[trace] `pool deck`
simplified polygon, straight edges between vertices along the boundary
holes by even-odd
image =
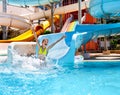
[[[0,63],[3,62],[5,62],[7,59],[7,50],[9,43],[0,43]]]
[[[90,58],[86,58],[85,61],[96,61],[94,60],[99,61],[97,60],[102,61],[109,61],[107,60],[112,61],[120,61],[120,54],[112,53],[108,54],[98,53],[90,53],[89,56],[90,54]]]
[[[8,55],[7,54],[7,50],[9,43],[0,43],[0,56]]]

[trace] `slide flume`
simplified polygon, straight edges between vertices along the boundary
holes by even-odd
[[[118,24],[103,24],[97,25],[99,24],[93,25],[95,24],[91,25],[86,25],[88,24],[84,25],[76,25],[75,30],[72,32],[59,33],[55,34],[51,34],[47,35],[39,36],[39,41],[43,41],[41,40],[45,38],[49,39],[49,44],[53,43],[55,41],[61,37],[61,36],[66,35],[66,38],[53,47],[48,53],[48,56],[47,57],[56,61],[59,61],[59,63],[70,63],[74,62],[74,58],[76,49],[77,49],[82,45],[87,43],[87,42],[100,36],[104,36],[115,35],[120,33],[120,23],[116,23]],[[38,50],[35,51],[38,52]]]
[[[35,38],[34,37],[32,30],[28,30],[28,31],[14,38],[13,38],[6,40],[0,40],[0,43],[7,43],[14,42],[27,41],[31,41]],[[37,26],[36,29],[37,27],[36,32],[37,36],[44,33],[45,30],[49,27],[50,27],[50,21],[48,20],[46,21],[45,21],[40,25]],[[54,17],[54,22],[58,21],[59,20],[59,16],[57,15],[55,16]]]

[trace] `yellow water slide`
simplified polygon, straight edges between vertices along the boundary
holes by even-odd
[[[14,42],[27,41],[33,41],[34,37],[34,35],[32,31],[33,30],[29,30],[24,33],[14,38],[6,40],[0,40],[0,43],[7,43]],[[36,35],[39,36],[39,35],[44,33],[45,30],[49,27],[50,27],[51,23],[50,25],[50,20],[47,20],[45,21],[41,24],[36,26],[35,29]],[[57,15],[55,16],[54,17],[54,22],[55,22],[59,20],[59,16]]]

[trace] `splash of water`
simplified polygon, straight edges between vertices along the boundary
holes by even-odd
[[[17,54],[14,53],[14,55],[12,63],[9,62],[5,63],[1,63],[0,68],[0,72],[3,73],[10,73],[8,74],[12,73],[16,73],[19,74],[17,73],[30,74],[46,74],[44,75],[48,74],[52,73],[52,74],[57,72],[63,69],[61,68],[63,67],[59,66],[56,62],[55,64],[52,59],[47,58],[46,60],[46,64],[43,63],[45,62],[41,60],[37,58],[36,59],[34,55],[27,57],[29,56],[21,56]]]
[[[0,64],[1,64],[5,62],[6,62],[7,58],[7,56],[0,56]]]

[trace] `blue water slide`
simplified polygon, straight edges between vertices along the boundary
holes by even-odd
[[[80,25],[78,24],[75,29],[76,32],[81,33],[82,33],[83,39],[80,41],[82,41],[81,44],[85,44],[89,41],[98,37],[104,36],[102,37],[107,36],[113,35],[120,34],[120,23],[116,23],[114,24],[88,24]]]
[[[64,35],[66,35],[66,38],[62,40],[51,49],[50,49],[48,53],[47,58],[51,59],[55,61],[58,61],[60,63],[71,63],[75,60],[73,59],[74,57],[75,48],[74,44],[71,44],[75,42],[72,40],[72,37],[74,33],[75,32],[67,32],[69,33],[65,32],[67,33],[57,33],[53,34],[43,35],[38,37],[39,42],[41,43],[44,38],[47,38],[49,42],[48,41],[48,46],[55,42],[57,40]],[[36,49],[36,54],[38,51],[38,49]]]
[[[90,14],[95,17],[98,18],[103,18],[111,16],[120,16],[120,0],[90,0],[89,9]]]
[[[19,6],[38,6],[48,4],[55,2],[59,2],[61,0],[7,0],[7,3],[12,5]]]
[[[60,63],[72,63],[74,62],[74,58],[76,49],[77,49],[82,45],[87,43],[87,42],[100,36],[108,36],[113,35],[120,34],[120,23],[116,23],[118,24],[97,24],[89,25],[90,24],[81,25],[83,24],[79,25],[81,24],[76,25],[75,31],[71,32],[61,33],[52,34],[39,36],[38,40],[39,40],[40,44],[41,42],[44,38],[47,38],[49,40],[49,44],[47,45],[49,45],[54,42],[58,39],[64,35],[66,35],[66,38],[61,41],[57,44],[50,50],[49,51],[47,57],[51,59],[59,62]],[[35,51],[38,52],[38,49]]]

